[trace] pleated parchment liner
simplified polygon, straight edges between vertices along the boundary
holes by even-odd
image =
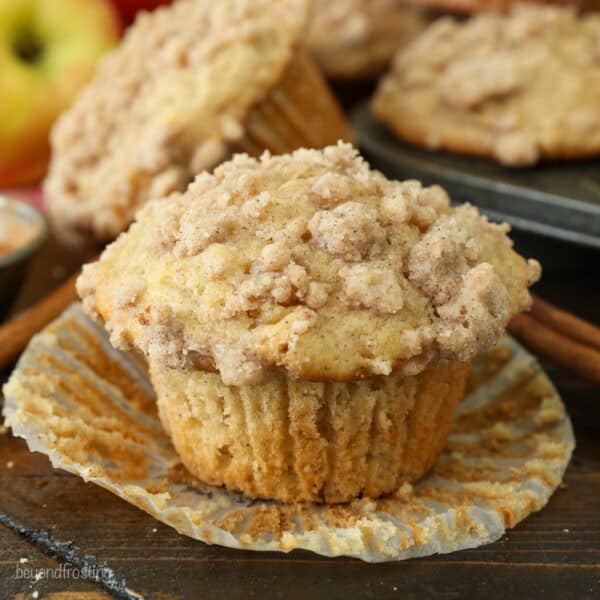
[[[84,316],[78,304],[73,306],[33,339],[5,387],[4,416],[15,435],[25,438],[30,449],[46,454],[54,465],[100,485],[186,535],[208,543],[243,549],[289,551],[300,547],[328,556],[352,556],[368,561],[398,560],[475,547],[495,540],[532,512],[541,509],[559,484],[574,447],[572,427],[559,396],[535,359],[508,337],[475,364],[467,398],[459,405],[456,424],[447,446],[431,473],[413,486],[405,484],[395,495],[378,500],[360,499],[346,505],[294,505],[252,500],[226,490],[202,485],[183,469],[158,420],[153,393],[142,363],[113,349],[102,329]]]

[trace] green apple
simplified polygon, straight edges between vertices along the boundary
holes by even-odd
[[[121,29],[119,17],[109,0],[0,0],[0,186],[16,185],[36,180],[44,174],[49,156],[48,132],[55,119],[71,102],[83,84],[88,80],[99,57],[118,42]]]

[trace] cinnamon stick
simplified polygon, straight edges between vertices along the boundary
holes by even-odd
[[[578,375],[600,385],[600,351],[584,344],[561,333],[545,323],[536,319],[532,314],[520,314],[512,319],[508,326],[509,331],[535,353],[546,358]]]
[[[600,328],[593,325],[549,303],[532,294],[533,302],[531,313],[535,319],[544,323],[559,332],[561,332],[573,339],[600,351]]]
[[[24,311],[0,327],[0,369],[9,366],[20,354],[34,335],[59,315],[73,302],[78,298],[75,285],[79,272],[78,272],[56,288],[47,296],[30,308]]]

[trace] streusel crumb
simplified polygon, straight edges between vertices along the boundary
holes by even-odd
[[[259,160],[239,154],[210,174],[201,174],[186,193],[150,203],[138,215],[136,223],[104,252],[99,262],[85,268],[77,285],[87,311],[105,320],[115,346],[139,348],[154,362],[181,368],[198,367],[218,369],[226,385],[256,384],[270,367],[282,367],[305,380],[348,380],[395,371],[416,374],[437,356],[467,361],[497,340],[510,317],[530,304],[527,287],[540,276],[538,262],[527,262],[512,250],[506,225],[492,225],[469,204],[452,210],[447,194],[438,186],[424,188],[417,181],[393,182],[370,168],[351,145],[341,143],[323,150],[302,150],[275,158],[267,153]]]

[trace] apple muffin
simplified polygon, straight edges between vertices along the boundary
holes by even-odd
[[[574,9],[531,5],[515,7],[509,14],[492,13],[482,14],[462,23],[447,17],[440,19],[395,57],[393,68],[380,85],[373,103],[374,113],[404,140],[431,149],[440,149],[492,158],[507,166],[528,166],[545,159],[574,159],[597,156],[600,152],[600,14],[578,15]]]
[[[387,67],[397,49],[406,45],[426,27],[428,21],[423,10],[410,5],[406,0],[335,0],[327,2],[314,2],[307,37],[307,46],[326,75],[331,78],[343,80],[369,77],[376,75]]]
[[[415,480],[428,470],[444,445],[474,357],[495,343],[511,317],[531,304],[528,286],[540,276],[539,264],[516,255],[506,234],[509,226],[491,224],[470,204],[451,209],[447,195],[439,186],[423,187],[416,181],[391,181],[369,167],[350,144],[340,144],[320,150],[302,149],[282,157],[265,153],[259,160],[242,154],[195,179],[186,192],[146,204],[129,230],[105,250],[98,262],[86,265],[77,285],[86,311],[104,322],[115,348],[137,350],[146,356],[157,395],[161,419],[186,467],[201,480],[257,497],[287,501],[345,502],[360,495],[374,497],[394,491],[403,482]]]
[[[129,225],[137,209],[147,201],[185,188],[197,173],[215,166],[237,150],[259,155],[265,148],[277,154],[301,147],[321,147],[352,136],[350,128],[317,68],[300,44],[307,13],[305,0],[183,0],[149,13],[142,13],[126,34],[120,47],[101,63],[94,78],[72,107],[58,122],[52,134],[52,163],[44,186],[51,218],[58,233],[68,240],[91,238],[111,240]]]

